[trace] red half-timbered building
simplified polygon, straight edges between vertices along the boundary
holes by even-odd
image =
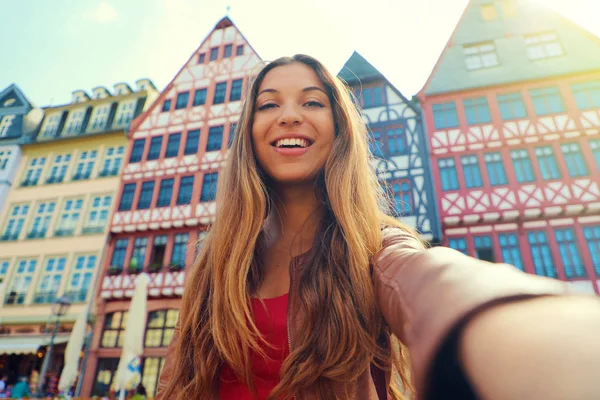
[[[508,262],[530,273],[566,280],[576,290],[599,294],[600,274],[600,40],[561,16],[527,1],[515,0],[471,0],[420,95],[430,143],[432,167],[445,244],[468,254],[487,260]]]
[[[127,312],[137,276],[144,271],[149,277],[146,330],[142,362],[142,382],[150,397],[154,397],[158,378],[177,318],[187,270],[192,263],[206,227],[212,221],[215,211],[215,192],[220,168],[224,165],[241,109],[241,101],[251,72],[262,60],[229,18],[225,17],[215,27],[160,95],[153,105],[132,124],[128,154],[111,226],[111,236],[106,250],[103,274],[99,283],[97,320],[86,370],[82,396],[104,395],[110,392],[120,355]]]

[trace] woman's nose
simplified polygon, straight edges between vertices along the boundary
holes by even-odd
[[[298,125],[303,122],[303,118],[301,112],[296,105],[289,105],[287,106],[281,107],[281,113],[278,120],[278,124],[283,125]]]

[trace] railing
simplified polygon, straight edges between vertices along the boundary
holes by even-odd
[[[54,232],[54,236],[59,237],[73,236],[75,231],[75,229],[58,229]]]
[[[92,173],[87,173],[83,174],[79,173],[75,173],[77,174],[74,174],[71,180],[73,181],[86,180],[90,178],[91,174]]]
[[[21,294],[13,292],[8,294],[5,298],[5,304],[8,305],[14,305],[23,304],[25,300],[26,296],[26,293],[21,293]]]
[[[54,292],[36,292],[33,299],[33,303],[38,304],[47,304],[54,303],[56,299],[56,293]]]
[[[0,236],[0,241],[16,241],[18,238],[19,234],[15,233],[10,234],[6,233],[4,235]]]
[[[92,226],[88,227],[84,227],[82,230],[82,234],[93,234],[102,233],[104,230],[104,226]]]
[[[117,176],[119,171],[119,169],[114,169],[106,169],[102,170],[99,174],[100,177],[115,176]]]
[[[88,292],[87,290],[77,290],[75,291],[69,291],[65,292],[65,296],[71,299],[72,302],[77,303],[85,302],[87,298]]]
[[[63,182],[64,178],[65,177],[58,176],[56,177],[50,177],[46,180],[46,184],[61,183]]]
[[[43,231],[32,231],[27,234],[27,239],[37,239],[44,238],[46,234],[47,231],[45,230]]]

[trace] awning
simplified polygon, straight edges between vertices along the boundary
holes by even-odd
[[[25,354],[36,353],[41,346],[48,346],[50,339],[49,335],[37,336],[13,336],[0,338],[0,354]],[[62,344],[68,341],[68,336],[57,336],[54,340],[54,344]]]

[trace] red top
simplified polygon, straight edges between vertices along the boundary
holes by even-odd
[[[283,363],[289,352],[287,329],[288,294],[279,297],[268,299],[263,299],[267,312],[258,299],[252,299],[252,306],[255,318],[255,324],[262,335],[273,347],[264,346],[268,360],[253,352],[251,354],[251,365],[257,397],[253,397],[248,386],[238,380],[236,374],[225,364],[221,370],[219,390],[220,400],[265,400],[280,380],[280,371]]]

